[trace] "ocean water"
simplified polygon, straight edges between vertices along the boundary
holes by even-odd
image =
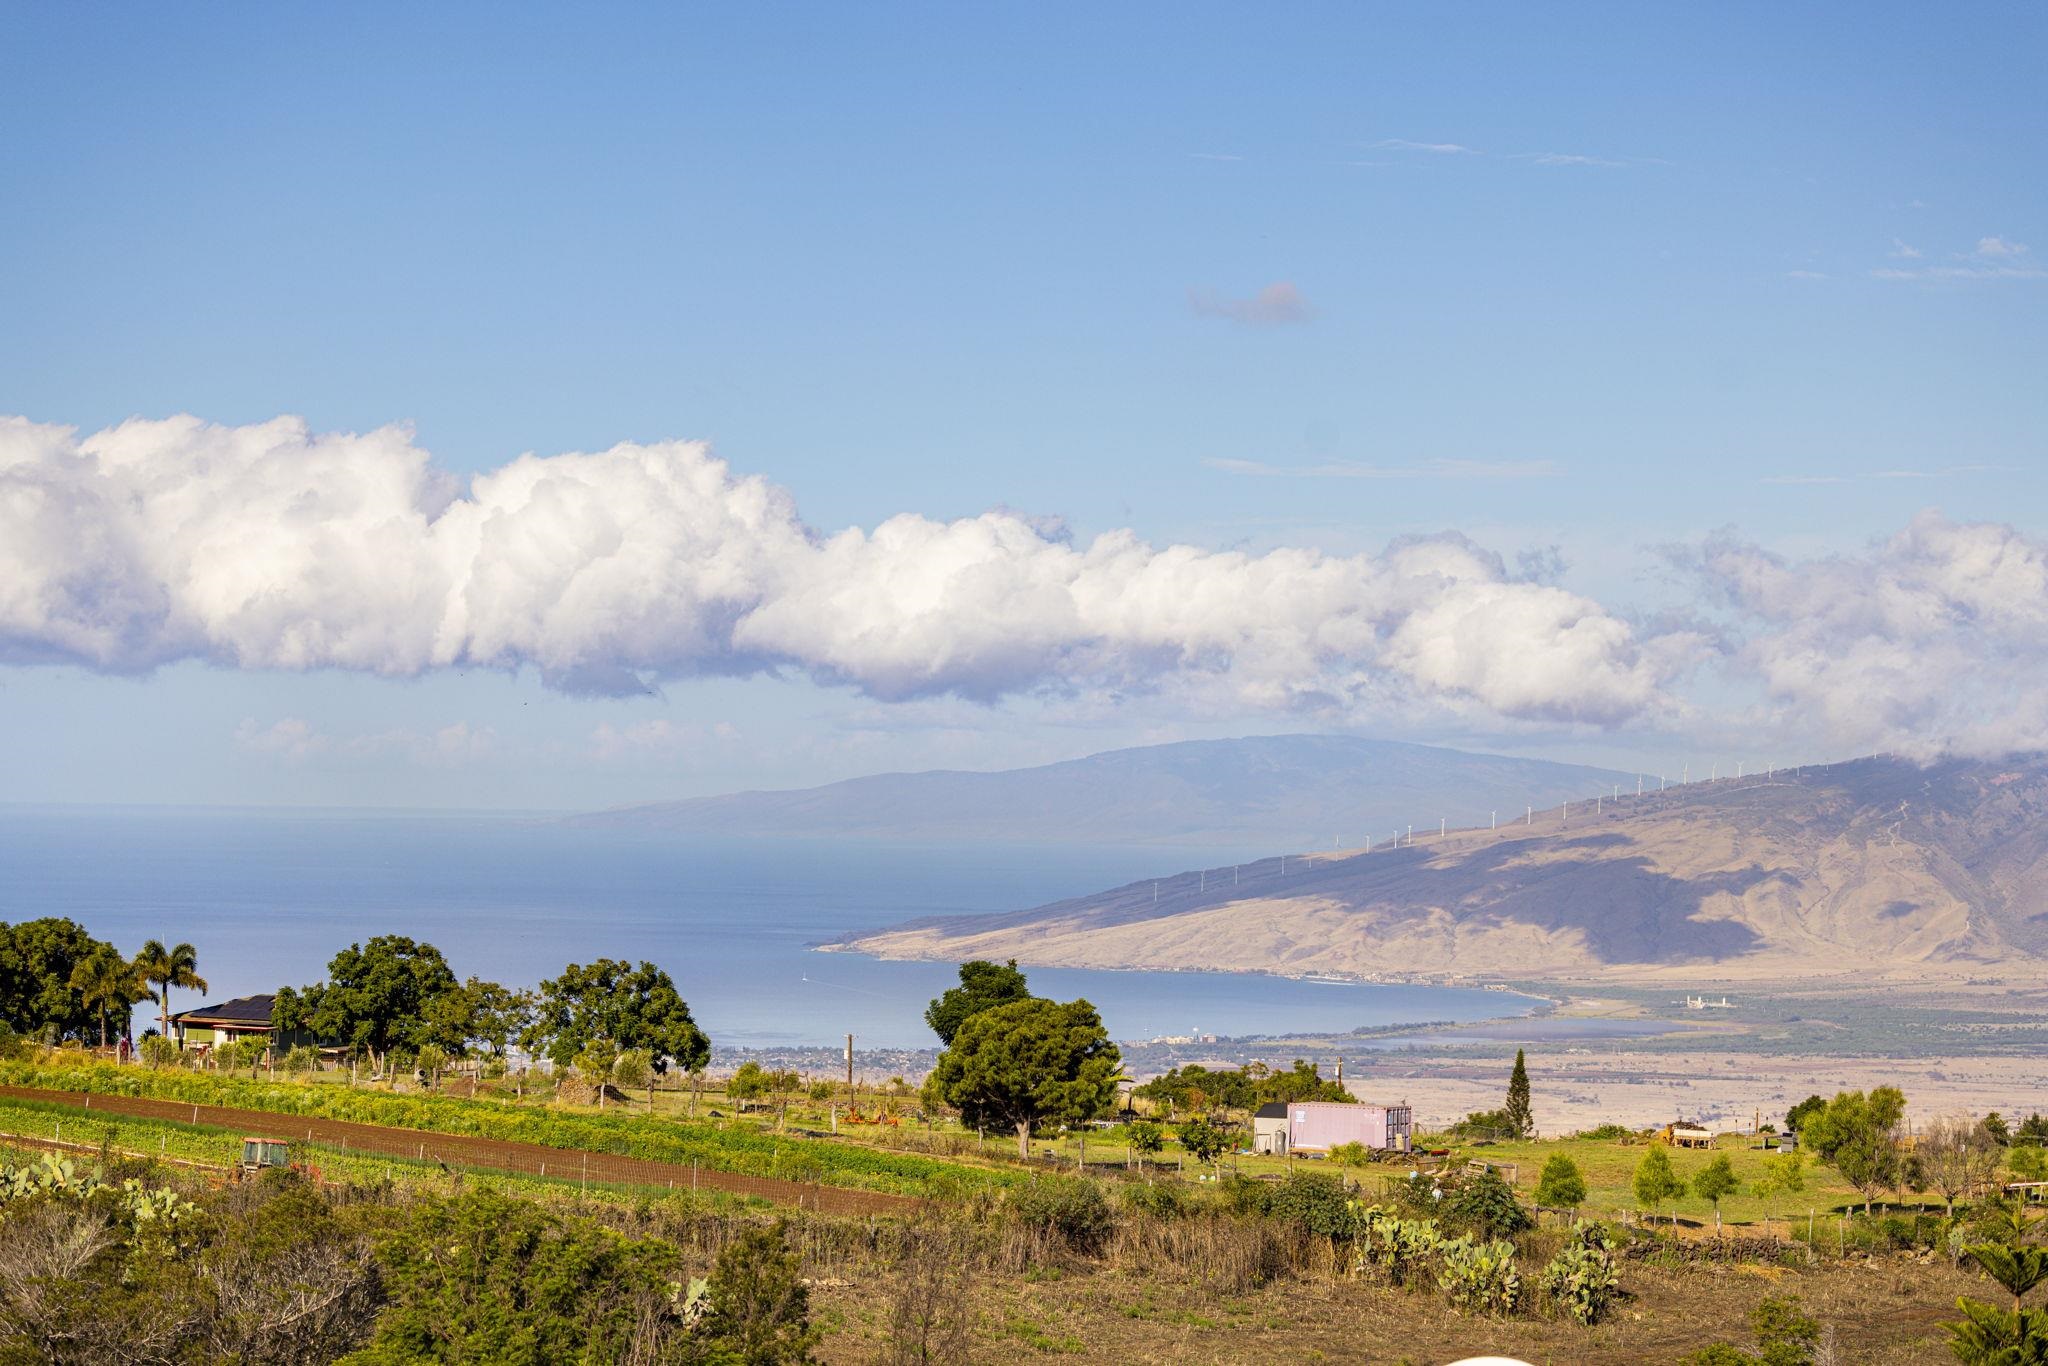
[[[925,1048],[934,1042],[921,1018],[925,1003],[956,978],[949,964],[887,962],[809,948],[821,940],[922,916],[1020,909],[1179,869],[1189,858],[1179,850],[878,845],[864,842],[694,840],[501,816],[375,815],[249,809],[0,808],[0,921],[67,915],[131,953],[148,937],[194,943],[210,1001],[320,980],[334,951],[378,934],[403,934],[438,946],[456,971],[523,986],[596,956],[654,961],[669,972],[714,1042],[736,1046],[834,1045],[853,1032],[858,1048]],[[1315,983],[1244,974],[1123,972],[1030,968],[1037,993],[1093,1001],[1117,1039],[1210,1033],[1225,1036],[1332,1031],[1421,1021],[1494,1019],[1527,1012],[1527,998],[1479,990]],[[1215,863],[1255,857],[1254,851],[1204,851]],[[174,1009],[200,1004],[197,993],[178,993]]]

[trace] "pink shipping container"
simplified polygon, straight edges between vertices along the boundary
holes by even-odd
[[[1293,1102],[1288,1105],[1286,1145],[1291,1150],[1326,1151],[1343,1143],[1357,1142],[1371,1149],[1407,1150],[1412,1140],[1412,1110],[1406,1106],[1387,1106],[1334,1102]]]

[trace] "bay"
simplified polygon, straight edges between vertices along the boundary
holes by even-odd
[[[823,940],[919,917],[1016,910],[1180,869],[1188,851],[1141,848],[909,845],[857,841],[697,839],[498,815],[435,815],[257,809],[0,807],[0,921],[67,915],[132,954],[147,937],[195,944],[211,1001],[319,980],[334,951],[378,934],[402,934],[440,947],[456,971],[523,986],[596,956],[653,961],[669,972],[716,1044],[744,1047],[834,1045],[852,1032],[861,1048],[927,1048],[933,1041],[921,1018],[926,1002],[954,980],[954,966],[812,951]],[[1117,1039],[1317,1033],[1426,1021],[1495,1019],[1527,1013],[1533,1000],[1484,990],[1300,981],[1263,975],[1028,968],[1034,992],[1093,1001]],[[1201,855],[1217,865],[1270,852],[1218,849]],[[184,992],[173,1008],[200,1004],[199,994]]]

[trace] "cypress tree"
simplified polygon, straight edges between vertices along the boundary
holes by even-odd
[[[1530,1089],[1523,1050],[1518,1049],[1508,1087],[1507,1097],[1503,1112],[1509,1126],[1517,1138],[1528,1138],[1533,1132],[1533,1116],[1531,1106]]]

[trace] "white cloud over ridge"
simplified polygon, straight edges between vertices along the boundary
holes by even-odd
[[[1997,523],[1962,524],[1929,510],[1915,517],[1903,531],[1860,554],[1791,561],[1727,533],[1682,556],[1735,621],[1730,661],[1761,684],[1767,699],[1768,725],[1854,751],[1894,749],[1924,758],[1943,753],[1990,755],[2048,745],[2048,695],[2039,684],[2048,663],[2048,543]]]
[[[398,426],[361,434],[315,434],[297,417],[232,428],[184,417],[133,421],[90,435],[16,418],[0,419],[0,664],[65,663],[136,673],[187,658],[240,669],[347,669],[401,678],[446,668],[534,669],[563,690],[624,693],[692,675],[795,671],[887,701],[949,694],[983,701],[1021,692],[1184,692],[1240,708],[1345,712],[1413,704],[1529,721],[1614,725],[1663,714],[1692,644],[1678,636],[1641,640],[1625,621],[1584,596],[1511,575],[1497,557],[1458,536],[1404,541],[1377,555],[1334,556],[1292,547],[1260,555],[1151,544],[1124,530],[1081,545],[1007,510],[944,523],[911,513],[828,536],[803,523],[788,492],[758,476],[736,476],[700,443],[622,444],[604,452],[521,457],[458,488]],[[291,745],[304,737],[250,735],[245,743]]]

